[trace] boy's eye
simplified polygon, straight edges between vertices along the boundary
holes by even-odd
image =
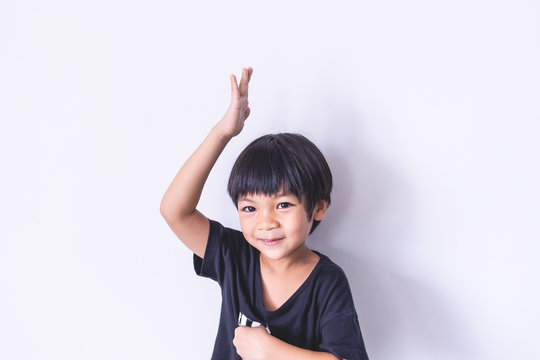
[[[246,206],[242,208],[242,211],[247,212],[251,212],[255,211],[255,208],[252,206]]]
[[[292,206],[292,204],[287,202],[281,202],[283,203],[279,203],[277,207],[279,209],[284,209]]]

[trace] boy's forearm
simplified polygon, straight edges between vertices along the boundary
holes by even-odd
[[[332,354],[325,352],[320,352],[303,349],[287,343],[275,337],[271,337],[273,338],[270,342],[269,346],[270,352],[270,358],[275,359],[281,359],[286,360],[290,359],[299,360],[335,360],[339,359]]]
[[[231,103],[222,119],[215,125],[202,143],[180,169],[167,190],[161,202],[160,207],[161,214],[166,218],[172,218],[176,221],[189,218],[193,215],[201,195],[203,187],[210,172],[220,154],[230,139],[241,132],[244,122],[249,115],[250,111],[248,104],[248,85],[252,72],[252,68],[243,68],[240,84],[238,84],[235,76],[231,74]]]
[[[165,193],[160,205],[160,211],[164,217],[185,217],[191,215],[195,210],[199,201],[204,185],[209,174],[216,161],[230,139],[222,134],[217,126],[214,126],[208,135],[194,152],[183,165],[169,186]]]

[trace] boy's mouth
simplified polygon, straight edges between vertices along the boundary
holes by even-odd
[[[268,246],[272,246],[277,244],[281,242],[284,239],[282,238],[276,238],[272,239],[258,239],[261,241],[266,245]]]

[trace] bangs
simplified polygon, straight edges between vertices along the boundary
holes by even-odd
[[[231,172],[228,187],[228,191],[236,206],[239,197],[245,196],[251,194],[273,195],[279,193],[282,195],[289,193],[294,194],[301,201],[304,188],[303,190],[301,179],[295,165],[290,162],[297,163],[292,159],[286,159],[286,154],[280,151],[274,141],[267,141],[248,150],[248,148],[240,155]]]

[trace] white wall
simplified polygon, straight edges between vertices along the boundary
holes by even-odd
[[[302,132],[314,141],[327,156],[335,177],[332,207],[310,243],[340,264],[349,276],[366,345],[372,359],[538,359],[539,288],[540,182],[540,4],[533,1],[389,1],[355,2],[278,1],[259,3],[248,1],[1,1],[0,6],[0,359],[209,359],[219,316],[219,286],[194,274],[191,254],[172,233],[158,212],[161,198],[178,169],[226,109],[229,98],[228,75],[250,65],[255,69],[250,90],[252,112],[244,132],[229,145],[210,176],[200,207],[210,217],[237,227],[236,215],[224,189],[230,168],[240,150],[258,135],[280,131]]]

